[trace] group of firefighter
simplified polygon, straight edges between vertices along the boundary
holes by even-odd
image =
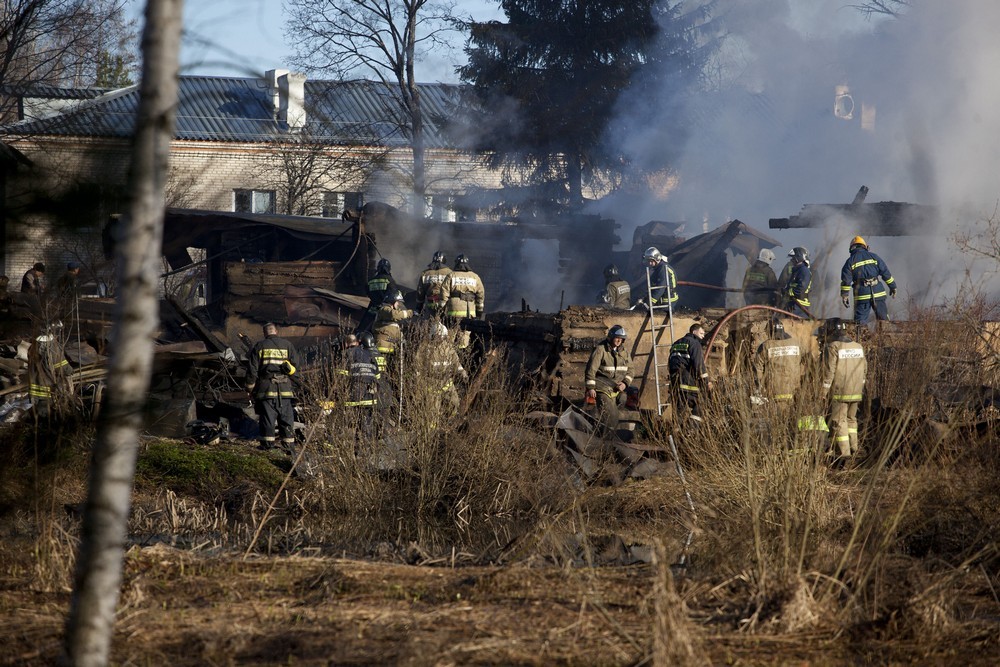
[[[795,247],[788,252],[788,261],[777,276],[770,265],[777,258],[771,249],[761,249],[756,260],[749,265],[744,276],[742,288],[747,305],[762,305],[780,308],[799,317],[812,318],[810,297],[813,281],[810,256],[807,248]],[[862,236],[855,236],[850,242],[849,255],[841,271],[840,297],[845,307],[850,307],[850,294],[854,293],[854,319],[859,325],[868,322],[873,311],[878,320],[888,320],[888,310],[885,302],[887,295],[895,299],[897,286],[884,260],[872,251]],[[644,296],[632,301],[632,289],[635,285],[624,280],[615,264],[610,264],[604,268],[605,290],[599,294],[599,302],[613,309],[656,308],[676,306],[679,300],[676,275],[666,256],[656,247],[650,247],[645,251],[643,258],[648,274],[649,305]]]
[[[459,400],[455,385],[456,380],[468,380],[468,374],[461,364],[457,351],[469,347],[469,334],[456,326],[462,318],[480,319],[484,317],[485,292],[481,278],[471,269],[469,258],[463,254],[457,256],[453,267],[449,269],[444,251],[437,251],[420,277],[417,288],[415,310],[407,308],[404,296],[392,275],[390,260],[381,258],[367,284],[369,305],[354,333],[345,336],[336,372],[345,382],[337,404],[348,411],[358,439],[368,441],[375,437],[380,421],[400,422],[401,382],[405,368],[412,371],[411,378],[422,386],[421,410],[430,426],[450,420],[459,410]],[[260,448],[266,450],[279,447],[290,452],[294,450],[293,376],[300,361],[293,344],[277,335],[277,325],[269,323],[264,326],[265,338],[254,346],[248,355],[247,390],[255,400],[260,436]],[[404,351],[404,338],[401,323],[416,316],[423,318],[427,335],[420,340],[412,354]]]
[[[754,355],[755,404],[769,404],[797,430],[829,433],[831,457],[839,466],[859,452],[857,415],[868,371],[863,345],[851,338],[848,322],[837,317],[826,320],[820,329],[822,392],[827,407],[818,414],[808,408],[802,380],[808,362],[799,343],[786,333],[781,320],[771,319],[769,338],[760,344]],[[626,395],[633,394],[630,356],[624,344],[627,337],[625,327],[616,324],[609,329],[606,339],[593,351],[585,371],[586,403],[595,404],[601,434],[612,438],[619,426],[619,408]],[[778,306],[794,315],[811,319],[809,296],[812,283],[809,256],[805,248],[797,247],[790,250],[788,263],[779,277],[769,268],[775,254],[765,248],[747,271],[743,284],[748,305]],[[666,364],[669,375],[669,391],[677,423],[698,424],[704,420],[705,398],[713,389],[703,350],[704,326],[696,321],[686,334],[671,344]],[[842,269],[841,300],[849,308],[851,291],[854,295],[854,324],[865,325],[874,310],[877,320],[887,320],[886,295],[895,297],[897,286],[883,259],[870,251],[864,239],[858,235],[850,241],[849,256]],[[654,309],[677,302],[676,278],[665,257],[655,248],[649,248],[644,255],[648,269],[648,287]],[[612,264],[604,271],[607,283],[604,301],[611,308],[628,308],[629,287]]]

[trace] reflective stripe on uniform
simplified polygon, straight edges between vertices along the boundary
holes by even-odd
[[[862,398],[861,394],[833,394],[833,401],[844,402],[859,402]]]

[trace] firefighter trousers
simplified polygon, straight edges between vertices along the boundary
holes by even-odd
[[[281,396],[259,399],[256,406],[261,444],[269,447],[275,445],[276,433],[280,433],[284,445],[290,445],[294,443],[294,412],[291,398]]]
[[[830,429],[836,454],[842,457],[849,457],[857,453],[859,448],[858,437],[858,427],[857,416],[860,402],[853,402],[833,401],[831,408],[830,423]]]

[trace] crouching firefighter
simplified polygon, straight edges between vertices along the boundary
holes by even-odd
[[[614,325],[609,329],[606,339],[592,352],[585,371],[586,398],[590,400],[595,400],[602,437],[611,437],[615,435],[619,425],[619,412],[618,407],[633,379],[630,370],[631,359],[624,345],[627,333],[622,325]]]
[[[295,347],[287,340],[278,336],[277,326],[273,323],[266,323],[263,328],[265,338],[254,345],[249,354],[249,364],[247,372],[247,390],[255,401],[260,433],[260,449],[267,450],[275,447],[276,433],[280,433],[282,446],[289,454],[293,453],[295,444],[293,403],[294,397],[292,377],[295,373],[299,362]]]

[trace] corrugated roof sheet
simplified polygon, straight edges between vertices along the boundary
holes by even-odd
[[[274,120],[267,84],[264,79],[237,77],[181,76],[175,135],[177,139],[228,142],[252,142],[280,140],[288,136],[287,124]],[[408,143],[399,127],[399,107],[393,102],[392,88],[375,81],[310,81],[305,82],[306,134],[332,143],[401,146]],[[132,135],[139,100],[138,85],[106,93],[62,114],[41,120],[19,122],[1,129],[5,134],[126,138]],[[428,148],[449,147],[441,126],[441,120],[451,115],[462,87],[454,84],[419,84],[419,90],[424,107],[425,141]]]

